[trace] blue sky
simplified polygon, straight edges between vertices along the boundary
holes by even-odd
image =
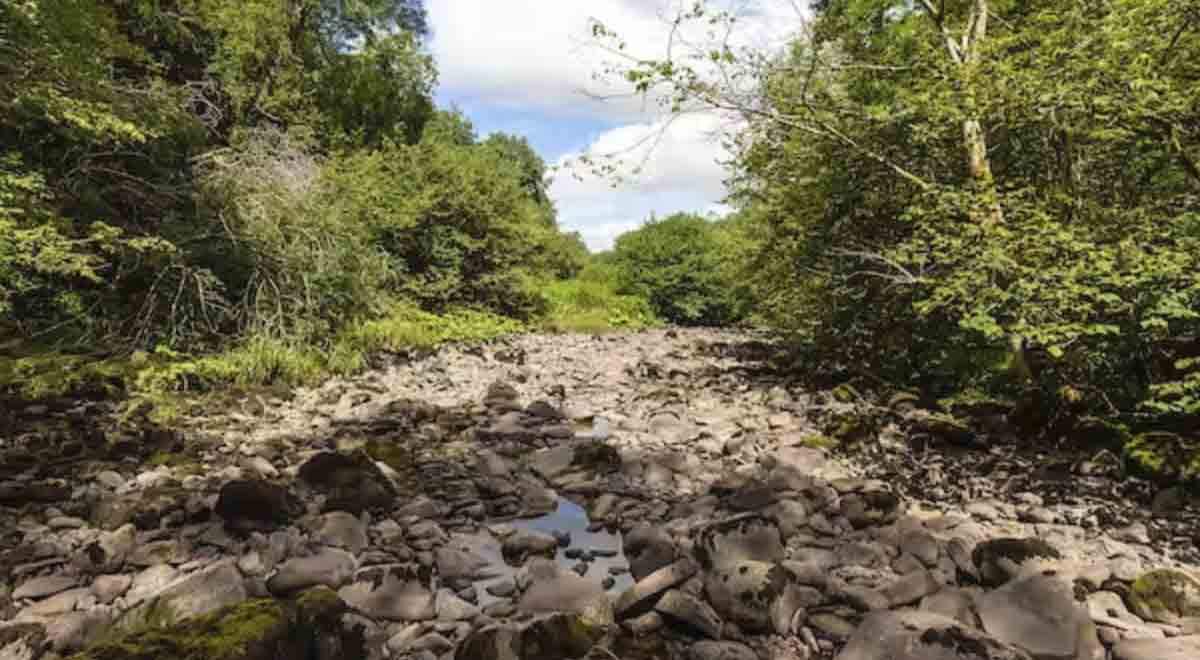
[[[617,185],[583,170],[557,171],[550,192],[558,209],[560,226],[581,232],[591,249],[607,249],[618,234],[635,228],[652,213],[666,215],[676,211],[721,212],[726,173],[717,160],[727,157],[720,144],[721,122],[713,116],[694,115],[668,123],[637,98],[598,102],[584,93],[601,91],[593,77],[606,59],[590,39],[589,20],[597,19],[619,32],[639,55],[658,56],[664,52],[668,27],[662,17],[673,14],[680,0],[427,0],[434,35],[429,45],[439,65],[439,104],[459,107],[472,121],[481,136],[496,130],[524,135],[551,166],[561,165],[584,153],[617,153],[643,165],[642,173]],[[642,144],[647,136],[662,132],[653,151]],[[772,0],[735,0],[742,3],[768,3]]]

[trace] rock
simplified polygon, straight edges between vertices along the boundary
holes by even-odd
[[[578,615],[554,614],[534,620],[521,628],[510,626],[494,626],[481,629],[470,634],[456,650],[454,660],[576,660],[584,657],[603,633],[603,629],[589,624]]]
[[[1163,623],[1174,623],[1183,618],[1200,616],[1200,579],[1180,570],[1164,568],[1143,573],[1132,584],[1129,595],[1129,603],[1134,613],[1145,620]]]
[[[159,593],[179,577],[179,571],[170,565],[161,564],[146,568],[132,578],[131,586],[125,595],[125,600],[128,605],[137,604]]]
[[[435,551],[435,560],[440,578],[446,580],[477,579],[488,565],[487,560],[469,551],[453,548],[449,546],[442,546]]]
[[[912,555],[928,568],[936,565],[940,554],[938,542],[931,534],[923,530],[912,530],[901,535],[898,545],[901,552]]]
[[[635,581],[640,580],[675,561],[676,547],[670,535],[661,527],[646,525],[639,525],[623,536],[623,549],[630,566],[630,571]]]
[[[366,548],[368,542],[366,526],[362,520],[356,516],[344,511],[333,511],[323,515],[318,524],[316,535],[316,540],[324,545],[346,549],[353,554],[357,554]]]
[[[897,579],[882,590],[882,594],[886,597],[890,608],[895,608],[916,603],[922,599],[938,591],[941,585],[927,569],[920,568]]]
[[[769,520],[762,517],[753,517],[726,524],[717,524],[709,527],[702,532],[696,548],[697,556],[705,568],[714,568],[726,565],[750,561],[765,562],[776,562],[785,559],[785,553],[778,527]]]
[[[78,608],[88,606],[83,602],[90,597],[90,590],[83,588],[75,588],[60,593],[32,604],[19,612],[16,617],[16,621],[27,621],[42,622],[60,616]]]
[[[397,508],[394,515],[398,518],[414,517],[427,519],[438,518],[443,515],[445,507],[438,502],[423,495],[419,495],[411,501]]]
[[[35,623],[10,623],[0,623],[0,660],[38,660],[42,655],[46,640],[46,633],[43,625]]]
[[[69,612],[55,618],[47,623],[45,627],[47,642],[51,650],[57,653],[69,653],[81,650],[96,640],[107,631],[112,622],[113,614],[110,608],[98,607],[83,611]]]
[[[101,575],[94,580],[91,586],[92,593],[101,604],[110,604],[128,591],[132,584],[133,580],[132,576],[121,574],[116,575]]]
[[[181,623],[137,629],[118,636],[108,636],[89,649],[85,657],[100,660],[154,660],[170,658],[198,658],[232,660],[274,660],[278,658],[306,658],[310,660],[367,660],[362,632],[341,626],[341,618],[346,606],[329,590],[312,590],[293,602],[266,599],[248,601]]]
[[[127,524],[113,531],[101,533],[98,539],[85,547],[75,558],[75,565],[82,570],[89,573],[111,573],[118,572],[123,566],[136,545],[136,528],[131,524]]]
[[[384,578],[382,583],[358,603],[354,603],[358,609],[371,618],[392,621],[423,621],[433,619],[437,615],[435,595],[421,583],[413,580],[405,580],[389,572]]]
[[[758,656],[753,650],[741,643],[725,641],[702,641],[694,644],[689,648],[688,655],[689,660],[758,660]]]
[[[480,614],[480,608],[464,600],[448,589],[440,589],[437,593],[435,599],[435,607],[437,619],[444,621],[454,621],[471,620]]]
[[[248,595],[243,578],[233,560],[223,560],[198,571],[176,579],[156,594],[133,610],[127,612],[119,622],[124,629],[131,629],[152,619],[157,622],[178,622],[202,616],[247,601]]]
[[[501,546],[502,555],[507,562],[513,565],[521,565],[528,556],[535,555],[553,557],[560,543],[553,535],[538,531],[521,529],[504,539]]]
[[[559,445],[554,447],[536,451],[529,455],[527,459],[530,468],[545,479],[552,480],[570,471],[575,458],[575,449],[569,445]]]
[[[572,571],[557,571],[554,576],[544,579],[539,579],[531,584],[519,600],[518,607],[520,611],[529,613],[566,612],[581,614],[589,613],[594,614],[593,619],[612,618],[612,615],[603,613],[604,608],[612,609],[602,587],[593,580],[584,579]]]
[[[660,569],[640,580],[621,594],[616,604],[616,615],[618,619],[633,618],[651,610],[661,594],[687,580],[697,573],[699,567],[692,560],[684,558]]]
[[[724,564],[708,572],[704,578],[704,591],[716,612],[726,620],[732,621],[747,631],[756,632],[769,632],[772,628],[771,609],[776,600],[784,594],[787,585],[791,583],[791,573],[778,564],[758,561],[742,561]]]
[[[1032,660],[1027,653],[981,633],[955,620],[916,610],[878,612],[867,615],[835,660]]]
[[[693,631],[711,639],[721,639],[722,620],[712,607],[702,599],[684,592],[677,589],[671,589],[662,595],[655,606],[655,610],[663,616],[667,621],[682,625]]]
[[[304,557],[294,557],[283,564],[275,575],[268,579],[267,586],[272,594],[284,595],[317,586],[325,586],[334,590],[349,581],[357,567],[357,562],[353,555],[335,548],[327,548],[315,555]]]
[[[66,576],[54,575],[34,578],[24,582],[13,591],[11,595],[12,600],[39,599],[54,595],[77,586],[78,582],[75,578]]]
[[[300,510],[299,504],[284,487],[261,480],[237,480],[226,483],[221,489],[213,511],[227,522],[235,525],[245,521],[280,525],[287,524]]]
[[[811,615],[807,618],[807,625],[818,631],[824,636],[837,641],[844,641],[849,639],[854,633],[857,627],[854,623],[839,615],[829,612],[819,612]],[[883,660],[892,660],[892,658],[880,659]]]
[[[972,552],[972,560],[983,583],[988,586],[1000,586],[1020,573],[1021,567],[1027,562],[1042,559],[1058,559],[1062,556],[1055,548],[1043,540],[1035,538],[999,538],[978,543]]]
[[[851,524],[856,529],[860,529],[874,525],[881,525],[895,520],[898,516],[900,505],[900,498],[893,493],[883,490],[870,490],[847,495],[840,500],[840,512]]]
[[[1185,636],[1166,639],[1128,639],[1117,643],[1112,650],[1112,660],[1194,660],[1200,657],[1200,635]]]
[[[1099,648],[1101,660],[1103,656],[1095,628],[1087,614],[1077,605],[1070,585],[1061,580],[1041,575],[1034,575],[1012,581],[997,590],[983,594],[975,602],[984,631],[1002,642],[1018,646],[1039,658],[1060,658],[1092,660],[1089,650]]]
[[[977,627],[978,623],[974,608],[974,602],[972,596],[964,590],[955,588],[946,588],[922,599],[919,606],[920,610],[929,612],[946,618],[953,619],[969,627]]]
[[[808,508],[803,502],[795,500],[783,500],[774,504],[767,514],[776,524],[784,541],[803,529],[808,520],[809,514]]]
[[[324,452],[313,456],[299,468],[299,477],[307,483],[325,492],[328,496],[325,507],[326,511],[344,511],[357,515],[367,510],[391,508],[396,496],[395,488],[369,455],[362,451],[350,453]]]

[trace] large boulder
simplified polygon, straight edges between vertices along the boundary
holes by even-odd
[[[354,556],[347,552],[336,548],[327,548],[312,556],[291,558],[280,567],[277,573],[266,582],[271,594],[284,595],[316,586],[325,586],[335,590],[348,581],[357,569],[358,563]]]
[[[742,561],[723,564],[707,572],[704,579],[704,590],[715,611],[726,620],[735,622],[744,630],[752,632],[770,632],[774,627],[773,614],[777,601],[784,596],[792,582],[793,574],[779,564],[759,561]]]
[[[636,527],[623,536],[623,550],[629,563],[630,571],[634,580],[641,580],[655,571],[674,562],[676,555],[676,545],[670,535],[661,527],[642,524]]]
[[[1027,564],[1041,560],[1052,560],[1061,558],[1059,551],[1044,540],[1033,538],[1000,538],[980,542],[972,552],[972,559],[982,583],[988,586],[998,586],[1017,576]]]
[[[323,452],[312,456],[299,470],[299,476],[303,481],[327,494],[326,511],[342,510],[357,515],[366,510],[390,508],[395,502],[397,493],[395,487],[366,452],[358,451],[351,453]]]
[[[766,517],[755,516],[739,519],[734,522],[713,525],[703,531],[696,546],[696,552],[701,564],[707,568],[715,568],[747,561],[768,562],[776,562],[785,559],[785,552],[778,527]]]
[[[493,626],[477,630],[467,637],[458,648],[454,656],[454,660],[576,660],[585,657],[606,631],[603,627],[590,624],[578,614],[553,614],[535,620],[521,627],[507,625]]]
[[[877,611],[866,616],[835,660],[1032,660],[1028,653],[984,634],[955,620],[919,610]]]
[[[1130,605],[1134,613],[1146,620],[1164,623],[1174,623],[1183,618],[1200,617],[1200,579],[1179,569],[1158,569],[1143,574],[1136,579],[1132,585],[1129,596]]]
[[[294,601],[264,599],[247,601],[182,623],[146,626],[119,636],[106,637],[79,656],[75,660],[161,660],[167,658],[194,658],[208,660],[276,660],[282,658],[306,658],[312,660],[365,660],[367,656],[362,635],[344,628],[339,620],[346,607],[330,590],[321,589],[306,593]]]
[[[977,599],[976,605],[983,629],[990,635],[1003,642],[1021,647],[1040,659],[1099,660],[1104,659],[1104,650],[1099,641],[1095,627],[1086,611],[1075,600],[1071,584],[1058,578],[1038,574],[1015,580],[998,589],[984,594]]]
[[[145,600],[141,604],[125,613],[118,623],[123,629],[134,629],[149,622],[178,622],[200,617],[245,601],[249,596],[243,577],[232,560],[225,560],[211,565],[199,571],[179,577]]]
[[[260,480],[236,480],[223,484],[213,511],[231,525],[238,526],[247,523],[275,524],[280,525],[286,524],[303,510],[300,504],[283,486]]]

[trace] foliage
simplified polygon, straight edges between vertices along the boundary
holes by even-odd
[[[595,333],[616,330],[631,330],[657,326],[659,322],[645,298],[617,293],[617,274],[612,266],[593,262],[587,266],[573,279],[549,281],[541,285],[540,290],[547,301],[548,310],[540,325],[554,332],[582,332]]]
[[[168,393],[295,383],[363,368],[371,352],[485,338],[512,331],[545,310],[536,282],[576,274],[588,258],[579,236],[561,232],[546,192],[546,165],[523,138],[496,133],[481,143],[465,116],[433,107],[434,63],[423,45],[428,29],[421,0],[177,0],[166,4],[152,0],[23,0],[0,5],[0,229],[0,387],[34,397],[69,391],[126,392],[156,401]]]
[[[657,315],[669,322],[686,325],[719,325],[739,320],[741,313],[736,289],[722,261],[722,241],[715,226],[704,218],[686,214],[677,214],[661,219],[651,218],[639,229],[622,235],[617,239],[613,257],[617,270],[618,290],[622,293],[645,298]]]
[[[1106,0],[1100,3],[986,0],[950,3],[879,0],[829,0],[818,5],[788,50],[779,54],[739,48],[730,41],[681,47],[673,59],[616,67],[626,80],[678,110],[705,107],[738,115],[744,130],[733,138],[737,153],[733,200],[751,238],[744,265],[758,314],[805,340],[816,363],[838,377],[865,373],[900,388],[916,385],[940,396],[975,387],[991,394],[1030,396],[1061,415],[1102,414],[1135,422],[1195,428],[1200,410],[1200,243],[1199,107],[1195,104],[1200,42],[1194,4],[1155,0]],[[733,19],[699,3],[679,20],[730,24]],[[594,32],[604,40],[613,34],[598,24]]]

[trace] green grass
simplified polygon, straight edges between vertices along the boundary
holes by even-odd
[[[312,384],[333,375],[350,375],[366,368],[371,355],[415,348],[430,348],[450,342],[477,342],[527,330],[525,323],[477,310],[453,310],[439,316],[407,305],[396,305],[383,317],[351,322],[324,346],[295,339],[253,335],[218,353],[194,355],[166,348],[119,357],[104,357],[66,354],[49,348],[0,359],[0,393],[8,392],[29,400],[87,392],[113,396],[123,395],[125,412],[148,411],[153,420],[166,422],[203,403],[206,398],[234,396],[265,388],[280,389]]]
[[[616,330],[637,329],[661,325],[645,300],[637,297],[617,294],[610,282],[599,277],[589,278],[586,272],[579,279],[546,282],[539,290],[548,303],[548,314],[541,324],[544,329],[554,332],[598,333]]]

